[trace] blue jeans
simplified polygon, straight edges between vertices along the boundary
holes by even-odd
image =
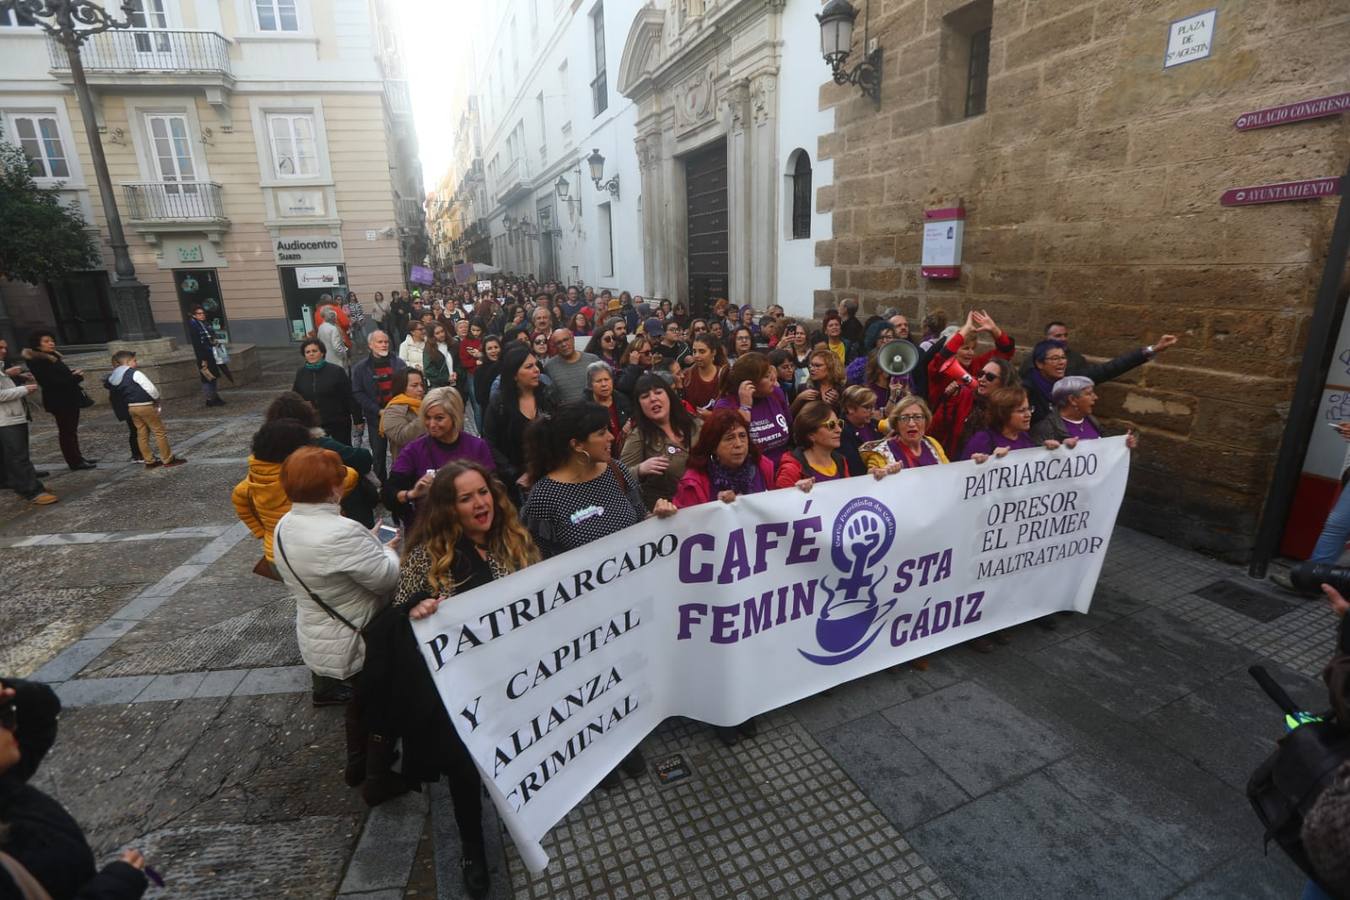
[[[1333,898],[1328,894],[1317,884],[1310,879],[1306,884],[1299,900],[1333,900]]]
[[[1350,536],[1350,488],[1345,488],[1341,493],[1334,507],[1328,516],[1309,561],[1317,563],[1335,563],[1340,557]]]

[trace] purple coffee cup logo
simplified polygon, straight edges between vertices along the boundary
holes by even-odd
[[[870,646],[884,624],[887,615],[897,602],[895,598],[879,604],[876,594],[876,585],[883,583],[888,568],[881,563],[893,542],[896,528],[894,516],[886,506],[871,497],[859,497],[849,501],[836,517],[832,531],[831,560],[842,575],[832,587],[828,577],[821,579],[821,586],[827,596],[815,628],[816,641],[825,654],[799,650],[805,658],[822,665],[835,665],[855,658]]]

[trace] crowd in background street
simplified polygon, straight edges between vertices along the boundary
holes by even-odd
[[[299,651],[312,676],[313,703],[344,706],[345,779],[372,806],[446,776],[463,845],[462,878],[471,897],[489,891],[479,775],[437,695],[409,624],[453,597],[549,557],[608,537],[650,516],[675,516],[683,508],[779,488],[810,491],[817,483],[848,478],[903,478],[906,471],[965,459],[980,464],[1026,447],[1065,453],[1111,432],[1096,416],[1097,386],[1150,361],[1178,341],[1168,333],[1110,360],[1093,363],[1071,347],[1069,325],[1050,321],[1016,366],[1016,340],[985,311],[932,312],[915,326],[895,308],[863,318],[854,299],[810,322],[718,298],[703,315],[665,300],[502,276],[487,290],[454,286],[375,294],[368,309],[354,293],[323,297],[290,389],[273,399],[253,439],[246,474],[233,491],[233,509],[261,542],[256,574],[285,583],[296,601]],[[35,389],[7,368],[0,379],[0,441],[11,486],[22,494],[33,487],[9,460],[26,420],[9,406]],[[72,421],[59,388],[79,384],[79,370],[65,370],[53,345],[38,341],[25,356],[58,423]],[[125,358],[108,389],[124,395],[140,454],[149,461],[156,419],[134,410],[156,395]],[[216,381],[224,371],[206,328],[193,335],[207,405],[219,405]],[[600,783],[609,791],[646,770],[639,748]],[[715,730],[727,746],[756,733],[754,720]],[[1000,631],[968,644],[983,654],[1012,639]],[[73,439],[61,444],[72,469],[87,463]],[[160,458],[168,466],[176,459],[165,441]],[[1054,630],[1055,615],[1037,623]]]

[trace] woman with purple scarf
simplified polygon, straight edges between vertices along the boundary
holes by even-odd
[[[746,424],[742,416],[734,410],[720,409],[714,411],[703,423],[699,436],[690,451],[685,472],[679,483],[673,501],[676,507],[683,508],[717,499],[730,504],[740,495],[762,492],[771,489],[774,481],[774,466],[750,440]]]
[[[715,409],[703,423],[697,439],[689,454],[686,470],[678,486],[673,502],[678,509],[716,500],[732,504],[738,496],[762,492],[771,489],[774,479],[774,466],[751,441],[745,420],[736,410]],[[756,721],[752,718],[734,726],[713,726],[718,737],[727,747],[736,744],[741,736],[752,737],[757,733]]]

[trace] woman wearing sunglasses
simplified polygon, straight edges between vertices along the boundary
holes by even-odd
[[[779,462],[775,482],[776,488],[795,487],[808,492],[816,481],[836,480],[853,475],[841,450],[842,420],[830,405],[821,401],[807,401],[796,413],[792,422],[793,449],[783,454]]]
[[[950,401],[942,404],[933,417],[929,433],[936,437],[953,456],[958,455],[970,438],[985,426],[989,393],[1005,387],[1021,387],[1021,380],[1010,360],[996,357],[990,359],[981,367],[971,373],[976,379],[971,388],[963,387]]]
[[[550,341],[549,334],[544,332],[537,332],[532,335],[530,340],[531,348],[542,367],[543,362],[551,355],[550,350]]]
[[[620,367],[619,358],[621,348],[617,337],[612,327],[604,326],[595,330],[584,348],[584,352],[592,354],[605,363],[614,371],[618,371]]]

